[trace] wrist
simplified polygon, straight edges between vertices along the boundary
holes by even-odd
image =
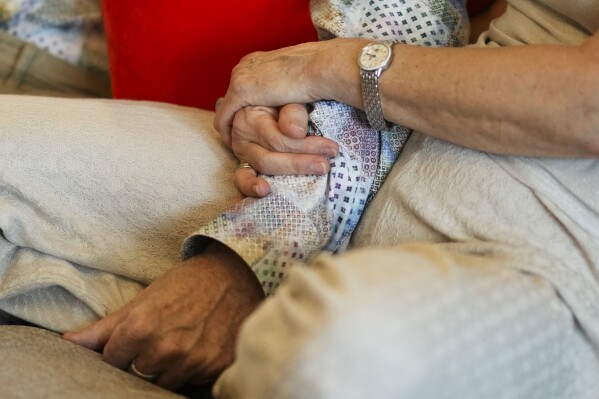
[[[209,239],[202,253],[191,259],[198,258],[202,268],[215,268],[220,273],[230,276],[234,276],[232,281],[236,281],[236,285],[243,287],[243,291],[248,293],[252,292],[261,299],[264,295],[264,291],[259,281],[250,266],[243,259],[240,255],[227,245],[222,242],[215,239]]]
[[[325,47],[321,52],[322,56],[313,64],[312,73],[314,77],[311,81],[316,92],[315,99],[321,99],[334,100],[354,107],[363,109],[363,105],[360,80],[360,69],[357,61],[362,48],[371,40],[347,38],[340,38],[321,42]]]
[[[374,128],[380,131],[385,131],[389,130],[390,126],[385,119],[381,101],[380,88],[380,84],[379,80],[390,65],[393,59],[393,43],[388,41],[373,41],[365,46],[362,50],[359,59],[362,94],[365,112],[370,125]]]

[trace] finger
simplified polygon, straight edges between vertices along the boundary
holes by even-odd
[[[248,158],[246,151],[243,147],[248,144],[255,143],[268,150],[277,152],[290,153],[320,155],[324,157],[333,157],[337,155],[339,150],[339,145],[332,140],[323,137],[313,136],[297,139],[289,138],[282,134],[279,128],[279,123],[276,118],[276,114],[272,114],[266,107],[251,107],[240,111],[235,118],[233,133],[232,149],[239,159],[244,159],[253,166],[258,166]]]
[[[243,158],[259,172],[268,175],[322,175],[327,173],[330,169],[330,164],[327,158],[318,155],[283,153],[270,151],[254,143],[247,143]]]
[[[182,386],[190,377],[185,375],[179,364],[171,360],[166,362],[158,362],[149,355],[147,351],[139,354],[134,360],[135,369],[141,373],[150,376],[157,376],[153,381],[154,383],[167,389],[173,390]]]
[[[215,380],[222,372],[226,367],[232,363],[233,359],[219,352],[215,353],[205,346],[200,345],[195,347],[193,351],[188,351],[186,357],[179,359],[178,363],[173,363],[174,367],[166,369],[157,382],[161,386],[171,389],[175,389],[186,383],[192,385],[205,385]]]
[[[143,348],[138,354],[134,361],[136,370],[144,374],[157,376],[155,383],[165,388],[173,390],[179,388],[192,378],[198,375],[205,375],[206,362],[210,355],[203,343],[205,343],[202,332],[185,330],[186,331],[171,331],[165,335],[161,335],[160,340],[152,341],[152,346]]]
[[[77,332],[67,332],[63,335],[63,339],[74,343],[92,350],[98,351],[102,350],[108,341],[115,328],[121,321],[124,315],[124,312],[118,312],[104,318]]]
[[[256,175],[256,171],[252,169],[243,168],[236,171],[234,178],[234,184],[241,193],[249,197],[253,197],[260,198],[266,196],[270,191],[270,186],[266,180]]]
[[[225,96],[219,103],[215,115],[213,126],[219,133],[223,142],[231,148],[232,144],[231,133],[232,133],[233,121],[237,112],[249,104],[240,104],[234,103],[231,99],[232,96]]]
[[[279,111],[279,123],[278,123],[281,133],[290,138],[299,139],[306,137],[308,130],[308,122],[309,116],[305,104],[289,104],[282,107]]]
[[[146,313],[132,310],[122,322],[115,327],[104,348],[103,355],[103,360],[108,363],[118,368],[125,369],[138,355],[152,350],[152,345],[153,332],[158,330],[159,326],[156,325],[155,320]],[[142,370],[151,375],[155,370]]]
[[[334,141],[327,138],[316,136],[311,136],[300,139],[292,139],[285,137],[284,139],[286,152],[301,154],[305,154],[320,155],[324,157],[331,158],[336,157],[339,152],[339,145]]]

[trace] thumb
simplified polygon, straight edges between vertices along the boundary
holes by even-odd
[[[251,197],[260,198],[266,196],[270,191],[270,186],[268,182],[262,178],[257,176],[255,171],[252,169],[243,168],[236,171],[234,178],[234,184],[239,191],[246,196]]]
[[[279,122],[278,122],[281,133],[289,138],[300,139],[306,137],[308,130],[307,131],[309,118],[308,112],[304,104],[287,104],[279,109]]]

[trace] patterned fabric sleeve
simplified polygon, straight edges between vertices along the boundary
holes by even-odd
[[[395,125],[386,133],[371,128],[363,112],[340,103],[329,101],[320,101],[312,104],[309,125],[310,134],[323,136],[339,142],[340,154],[331,161],[331,172],[326,176],[263,176],[271,184],[271,194],[262,199],[247,198],[200,229],[185,241],[183,251],[184,259],[200,252],[207,237],[221,241],[238,253],[253,269],[267,294],[272,293],[282,281],[290,267],[308,262],[322,251],[337,252],[345,249],[365,207],[381,186],[409,136],[409,129]],[[337,37],[358,37],[389,40],[409,44],[429,46],[456,46],[464,43],[468,35],[468,25],[464,5],[461,1],[441,0],[312,0],[311,5],[313,19],[322,39]]]

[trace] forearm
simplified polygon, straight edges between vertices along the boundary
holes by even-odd
[[[460,145],[480,150],[515,155],[581,157],[598,155],[599,149],[599,74],[598,37],[593,37],[581,47],[533,46],[489,49],[485,48],[435,49],[396,45],[393,64],[381,77],[381,93],[385,116],[391,121]],[[341,60],[345,66],[341,68],[327,68],[321,75],[326,96],[362,108],[358,66],[355,61],[363,41],[339,42],[350,55]]]

